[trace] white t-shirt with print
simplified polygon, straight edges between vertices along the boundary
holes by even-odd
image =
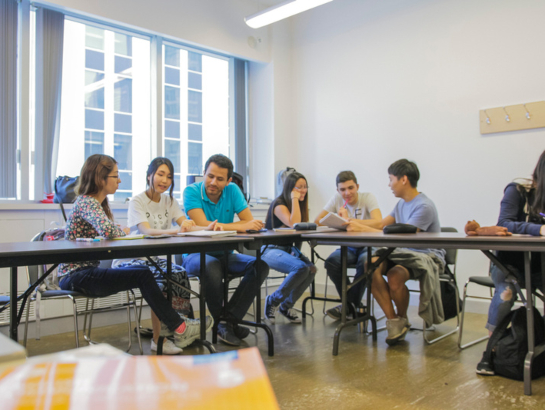
[[[149,199],[145,192],[142,193],[132,198],[129,203],[128,216],[128,224],[132,234],[142,234],[138,229],[138,224],[147,221],[152,229],[171,229],[176,222],[180,217],[185,216],[178,203],[175,198],[171,199],[167,194],[161,194],[160,202],[155,202]],[[111,264],[114,268],[119,266],[123,262],[129,261],[133,259],[117,259]],[[152,257],[154,260],[162,257]],[[147,258],[132,258],[145,260]]]
[[[133,231],[139,233],[137,225],[143,222],[148,222],[151,229],[171,229],[178,219],[184,216],[184,214],[175,198],[171,199],[168,194],[162,194],[159,202],[152,201],[146,194],[146,191],[132,198],[129,203],[128,216],[128,224],[132,233]]]
[[[378,202],[372,193],[358,192],[358,200],[355,206],[347,204],[346,208],[348,211],[349,218],[356,219],[371,219],[370,212],[379,208]],[[324,210],[332,213],[338,213],[339,209],[343,207],[345,201],[338,192],[327,203],[324,208]]]

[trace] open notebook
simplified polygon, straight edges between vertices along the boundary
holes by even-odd
[[[199,231],[183,232],[176,234],[179,236],[188,236],[209,237],[216,237],[235,236],[237,235],[237,231],[215,231],[201,230]]]
[[[324,225],[330,228],[333,228],[341,230],[346,230],[347,228],[344,224],[348,222],[350,222],[349,221],[341,217],[336,214],[329,212],[326,216],[319,221],[321,225]]]

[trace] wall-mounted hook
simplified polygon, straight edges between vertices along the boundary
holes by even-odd
[[[505,120],[508,122],[510,122],[510,118],[509,115],[506,110],[505,107],[502,107],[506,115]]]
[[[483,110],[486,116],[486,123],[489,124],[491,123],[488,113],[487,114],[486,110]]]
[[[530,114],[528,110],[529,109],[527,109],[525,104],[523,104],[523,106],[526,111],[526,117],[529,121],[530,117]]]

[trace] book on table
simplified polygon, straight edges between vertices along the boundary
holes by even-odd
[[[181,236],[186,236],[207,237],[218,237],[235,236],[237,235],[237,231],[217,231],[201,230],[197,230],[199,231],[181,232],[176,235]]]
[[[319,221],[321,225],[324,225],[330,228],[333,228],[341,230],[346,230],[347,228],[345,224],[349,222],[349,221],[345,219],[334,213],[329,212],[326,216]]]

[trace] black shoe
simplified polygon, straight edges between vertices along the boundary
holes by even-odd
[[[338,305],[328,310],[327,309],[326,313],[329,317],[337,321],[337,320],[341,320],[341,311],[342,305]],[[355,311],[354,307],[352,303],[348,303],[346,318],[348,320],[352,320],[354,317],[354,311]]]
[[[297,324],[301,324],[302,322],[301,318],[297,315],[297,312],[293,309],[292,308],[285,310],[281,306],[278,311],[292,323]]]
[[[495,375],[495,372],[492,366],[489,362],[485,360],[484,354],[483,353],[483,357],[481,360],[478,364],[476,369],[476,373],[480,375],[491,376]]]
[[[275,306],[272,304],[271,295],[268,295],[265,300],[264,313],[265,319],[271,324],[275,324],[275,316],[277,309],[278,311],[278,306]]]
[[[240,346],[242,342],[236,335],[233,326],[233,324],[229,323],[220,323],[218,326],[218,336],[219,340],[228,345],[233,346]]]
[[[244,339],[250,334],[250,330],[248,327],[237,325],[239,324],[233,324],[234,334],[240,339]]]

